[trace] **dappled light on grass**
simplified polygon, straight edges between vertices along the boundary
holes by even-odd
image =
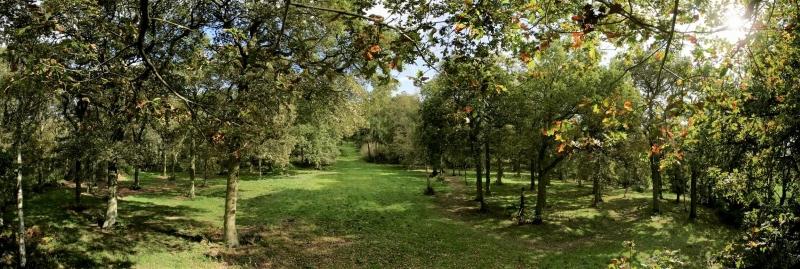
[[[71,196],[68,190],[55,190],[38,197],[30,211],[30,222],[51,234],[60,234],[43,242],[38,250],[53,254],[50,263],[74,267],[116,264],[123,267],[217,268],[223,266],[268,267],[453,267],[602,267],[623,251],[622,241],[631,240],[637,242],[637,257],[643,259],[663,249],[681,250],[676,254],[691,260],[703,261],[719,247],[727,232],[705,211],[697,224],[685,223],[682,206],[666,203],[669,213],[651,219],[645,207],[647,194],[630,192],[624,198],[621,190],[609,190],[599,208],[589,208],[591,189],[568,182],[552,181],[549,192],[552,196],[544,225],[519,225],[509,217],[516,209],[520,188],[525,186],[526,178],[506,177],[504,185],[495,185],[488,200],[490,213],[479,213],[472,198],[473,182],[465,187],[463,177],[446,177],[444,182],[432,181],[436,196],[423,196],[426,174],[422,171],[408,171],[396,166],[369,164],[357,159],[341,162],[327,171],[303,170],[288,176],[271,176],[241,181],[241,195],[238,218],[241,247],[229,250],[220,244],[224,193],[224,180],[212,178],[208,186],[198,187],[196,199],[188,199],[183,191],[188,183],[183,176],[172,182],[145,172],[142,180],[143,190],[132,191],[121,199],[119,228],[101,232],[95,223],[103,202],[99,197],[87,196],[88,208],[82,212],[73,212],[42,205],[60,203]],[[536,195],[526,191],[529,200]]]

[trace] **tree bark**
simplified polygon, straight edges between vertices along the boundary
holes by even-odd
[[[690,207],[689,220],[695,220],[697,216],[697,198],[698,200],[697,193],[697,183],[698,171],[697,165],[692,165],[690,173],[690,199],[691,199],[690,203]]]
[[[109,161],[108,168],[108,192],[107,209],[104,224],[103,222],[102,228],[105,229],[111,228],[116,222],[117,216],[117,187],[118,175],[117,160]]]
[[[207,158],[203,160],[203,182],[202,186],[204,187],[207,186],[208,174],[208,160]]]
[[[660,159],[658,155],[652,152],[649,161],[650,159],[650,164],[652,187],[653,191],[652,196],[653,194],[652,201],[652,212],[656,214],[660,213],[660,201],[659,201],[661,193],[661,175],[659,169],[659,165]]]
[[[81,184],[81,180],[82,176],[81,171],[82,165],[80,159],[81,158],[76,158],[75,163],[74,171],[75,183],[75,208],[80,208],[81,204],[81,190],[82,192]]]
[[[193,135],[190,139],[191,139],[190,152],[191,157],[190,158],[190,169],[189,173],[190,179],[190,184],[189,197],[192,199],[196,198],[195,197],[195,188],[196,166],[195,145],[195,140]]]
[[[529,168],[530,174],[530,191],[534,191],[535,189],[536,184],[535,181],[535,164],[533,155],[531,155],[530,160]]]
[[[537,192],[537,202],[535,206],[535,210],[533,222],[535,224],[541,224],[543,221],[543,211],[546,205],[546,187],[545,176],[546,172],[540,170],[538,174],[538,178],[539,184]]]
[[[238,236],[236,229],[236,212],[238,192],[238,174],[240,166],[240,158],[235,152],[229,153],[227,166],[229,171],[227,182],[225,203],[224,224],[224,240],[227,247],[235,247],[239,246]]]
[[[591,207],[597,207],[602,201],[602,196],[601,187],[600,176],[596,175],[593,178],[593,198],[592,202]]]
[[[162,177],[166,177],[167,175],[167,156],[166,149],[162,149]]]
[[[140,170],[138,165],[134,165],[134,181],[132,189],[137,190],[141,189],[140,182]]]
[[[177,180],[176,172],[176,168],[178,156],[178,154],[177,152],[172,155],[173,159],[171,165],[170,178],[168,179],[173,180]]]
[[[486,205],[484,199],[482,176],[483,175],[480,145],[477,136],[476,124],[473,124],[473,129],[470,135],[470,143],[476,168],[476,199],[480,204],[480,211],[482,212],[486,210]]]
[[[488,142],[488,138],[485,138],[484,146],[485,176],[485,194],[490,196],[491,192],[490,188],[491,174],[491,163],[490,146]]]
[[[374,161],[373,158],[371,150],[371,147],[370,142],[367,142],[368,154],[368,158],[369,162],[373,162]],[[302,149],[301,150],[302,152]]]
[[[504,171],[504,168],[502,160],[499,158],[497,158],[497,177],[495,183],[497,185],[501,185],[503,184],[502,179]]]
[[[263,175],[262,162],[262,158],[258,158],[258,175],[259,179],[261,179]]]
[[[23,167],[21,150],[19,143],[16,150],[17,154],[16,158],[17,164],[16,178],[17,196],[17,203],[18,231],[17,238],[19,250],[19,264],[22,269],[26,266],[25,229],[23,203],[24,202],[23,193],[23,184],[22,167]]]

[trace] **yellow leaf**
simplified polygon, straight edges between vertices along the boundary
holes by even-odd
[[[460,32],[466,28],[467,28],[467,25],[466,25],[462,23],[456,23],[455,27],[455,31],[458,32]]]

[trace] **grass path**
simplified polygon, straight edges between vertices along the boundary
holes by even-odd
[[[81,213],[68,210],[64,205],[71,201],[71,190],[56,190],[37,197],[28,203],[28,221],[44,232],[38,252],[45,258],[37,261],[41,266],[92,267],[186,268],[250,267],[331,268],[425,268],[436,267],[459,268],[600,268],[624,252],[623,241],[632,239],[637,245],[637,260],[644,262],[654,253],[667,249],[679,251],[677,256],[689,262],[683,265],[690,267],[706,267],[705,260],[720,248],[731,231],[717,225],[710,213],[702,212],[700,223],[687,223],[681,206],[665,202],[668,213],[658,217],[650,217],[646,212],[647,194],[630,192],[624,199],[621,191],[610,191],[606,196],[606,203],[598,209],[588,208],[590,188],[563,182],[553,182],[548,196],[551,200],[547,224],[537,226],[516,226],[509,216],[518,200],[520,187],[525,186],[525,180],[506,179],[506,184],[493,187],[493,194],[488,199],[494,210],[488,215],[476,213],[474,202],[470,202],[473,178],[466,187],[462,178],[450,178],[445,182],[436,182],[437,196],[422,196],[425,178],[421,171],[409,171],[393,166],[366,163],[356,158],[355,150],[346,146],[337,164],[325,171],[302,170],[291,176],[257,178],[243,174],[240,184],[240,198],[237,220],[243,245],[235,251],[226,251],[220,246],[225,179],[211,179],[208,186],[199,188],[197,199],[191,200],[183,195],[187,183],[185,179],[171,182],[146,173],[143,182],[145,191],[131,192],[120,203],[121,222],[117,230],[102,232],[96,226],[104,202],[91,196],[85,196],[89,209]],[[533,194],[528,193],[527,200],[534,201]]]

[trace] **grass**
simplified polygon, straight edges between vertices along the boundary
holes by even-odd
[[[240,197],[237,219],[242,247],[230,251],[220,246],[225,182],[222,178],[211,179],[207,187],[200,187],[194,200],[186,198],[187,180],[170,181],[158,178],[155,174],[143,173],[143,191],[126,191],[121,201],[119,226],[110,231],[101,231],[97,226],[105,202],[90,195],[83,196],[88,210],[76,212],[69,209],[73,193],[66,189],[54,190],[31,199],[27,204],[27,223],[42,231],[34,259],[41,267],[242,268],[258,267],[391,268],[403,267],[420,268],[498,268],[538,267],[543,268],[604,268],[612,259],[627,253],[622,241],[635,241],[635,262],[646,263],[653,254],[667,250],[678,250],[676,257],[686,261],[685,267],[707,267],[707,260],[721,248],[733,232],[718,223],[710,213],[701,209],[699,222],[689,223],[682,206],[664,200],[665,213],[656,217],[649,216],[649,194],[630,192],[624,199],[622,190],[607,190],[600,208],[589,208],[591,186],[580,187],[571,182],[552,182],[548,192],[549,206],[545,224],[517,226],[510,216],[517,206],[520,188],[526,186],[525,179],[505,178],[505,184],[493,186],[493,194],[487,198],[492,213],[480,214],[472,201],[474,178],[465,187],[463,178],[454,177],[435,184],[436,196],[424,196],[425,177],[423,171],[408,171],[396,166],[369,164],[356,158],[355,148],[345,147],[338,163],[326,170],[302,170],[291,176],[257,177],[243,174],[240,183]],[[526,193],[526,200],[531,205],[535,198],[533,193]]]

